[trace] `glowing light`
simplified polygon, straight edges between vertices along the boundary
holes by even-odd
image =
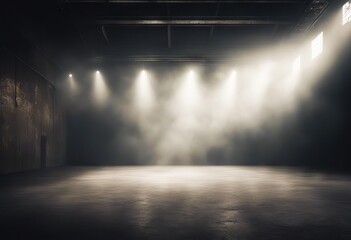
[[[224,82],[221,89],[221,94],[222,104],[227,107],[231,106],[233,103],[236,90],[236,75],[237,75],[236,71],[232,71],[229,76]]]
[[[183,103],[186,105],[191,106],[197,103],[198,97],[198,85],[196,76],[194,71],[192,70],[190,70],[187,75],[184,83],[182,87],[182,91],[181,92],[183,100]]]
[[[74,79],[72,74],[69,74],[69,80],[68,78],[69,84],[69,86],[71,93],[77,93],[78,89],[78,86],[75,80],[76,79]]]
[[[99,71],[96,71],[96,73],[94,81],[94,86],[93,93],[96,103],[101,106],[101,105],[105,104],[109,94],[106,84],[102,76]]]
[[[237,74],[236,71],[233,70],[230,75],[230,79],[234,79],[235,78]]]
[[[189,78],[193,79],[194,77],[194,71],[192,70],[190,70],[188,74],[188,78]]]
[[[147,72],[143,69],[140,73],[135,86],[136,93],[135,98],[136,104],[139,109],[140,110],[145,113],[147,111],[151,109],[154,103],[155,96],[152,85]]]
[[[323,49],[323,32],[322,32],[312,41],[311,45],[312,53],[312,59],[314,59],[322,53]]]
[[[274,67],[273,62],[269,61],[267,61],[263,63],[257,68],[257,73],[254,74],[256,75],[251,76],[250,83],[249,91],[247,97],[249,102],[251,102],[253,108],[258,108],[263,104],[265,99],[264,97],[270,85],[272,80],[273,68]]]
[[[96,74],[100,74],[100,71],[98,70],[97,69]]]
[[[229,74],[220,81],[217,89],[213,93],[212,99],[211,96],[203,100],[207,100],[207,104],[212,104],[207,106],[208,109],[213,108],[207,113],[210,117],[213,122],[211,122],[210,126],[213,130],[216,129],[215,131],[221,131],[225,129],[229,129],[229,125],[231,120],[237,116],[233,114],[235,109],[236,97],[237,89],[236,72],[232,70]]]
[[[301,68],[301,57],[299,56],[294,59],[292,69],[291,75],[288,76],[285,80],[285,91],[282,91],[283,95],[282,97],[288,99],[288,100],[292,100],[293,95],[292,95],[295,91],[298,85]]]
[[[343,6],[343,14],[342,25],[346,25],[344,24],[351,22],[351,6],[350,2],[346,2]]]
[[[293,72],[296,74],[300,73],[301,67],[301,57],[299,56],[294,60],[293,65]]]

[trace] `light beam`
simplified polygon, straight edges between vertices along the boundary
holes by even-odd
[[[323,32],[322,32],[312,41],[311,46],[311,50],[312,54],[311,55],[312,59],[314,59],[320,55],[323,51]]]
[[[153,87],[148,73],[144,70],[142,70],[139,75],[136,81],[135,90],[135,103],[139,111],[143,113],[145,113],[151,110],[154,104],[155,100],[155,95],[153,89]]]
[[[96,71],[95,75],[93,91],[93,95],[95,100],[95,103],[99,106],[105,105],[109,96],[109,92],[104,79],[100,72],[101,71]]]

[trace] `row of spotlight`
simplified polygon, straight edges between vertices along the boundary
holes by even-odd
[[[316,36],[314,40],[312,40],[311,47],[311,58],[313,59],[320,55],[322,53],[323,49],[323,41],[324,33],[322,32]],[[351,1],[348,1],[343,5],[342,10],[342,25],[346,25],[346,24],[351,22]],[[297,62],[300,63],[300,56],[295,59],[294,66],[295,68]],[[73,76],[72,72],[71,74],[70,72],[69,77],[72,78]],[[98,71],[97,69],[96,74],[100,74],[99,69]]]

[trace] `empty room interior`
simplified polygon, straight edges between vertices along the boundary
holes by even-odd
[[[351,0],[68,0],[22,1],[13,0],[0,3],[0,221],[1,239],[75,239],[149,239],[216,240],[351,239]]]

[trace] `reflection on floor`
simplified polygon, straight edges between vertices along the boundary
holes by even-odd
[[[351,239],[351,176],[333,175],[288,168],[252,167],[223,167],[152,166],[146,167],[71,167],[0,176],[0,223],[3,239],[222,239]]]

